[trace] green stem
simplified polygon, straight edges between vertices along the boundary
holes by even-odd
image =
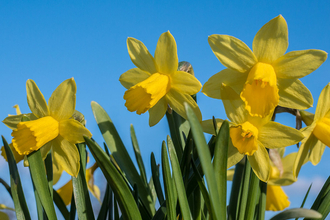
[[[242,184],[240,201],[239,208],[238,219],[241,220],[245,219],[245,213],[249,191],[249,185],[251,169],[251,166],[246,157],[245,159],[245,167],[243,175],[243,180]]]
[[[238,201],[241,182],[244,169],[244,166],[241,162],[235,165],[235,171],[232,183],[230,198],[228,212],[228,219],[231,220],[236,220],[236,213]]]
[[[248,220],[253,220],[254,218],[256,204],[258,200],[259,181],[258,177],[256,176],[254,172],[251,172],[251,177],[249,190],[247,203],[245,219]]]
[[[265,219],[266,203],[267,186],[267,183],[262,181],[260,181],[260,193],[261,191],[260,197],[259,204],[258,219]]]

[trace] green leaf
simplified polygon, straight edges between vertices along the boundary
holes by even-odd
[[[55,204],[61,213],[65,220],[69,220],[70,218],[70,214],[65,204],[60,196],[57,192],[57,191],[53,189],[53,199]]]
[[[238,219],[241,220],[245,219],[245,214],[247,203],[248,196],[249,190],[250,178],[251,170],[251,166],[249,162],[245,156],[245,162],[244,171],[242,179],[243,181],[241,184],[240,199],[238,213]]]
[[[183,181],[180,166],[175,150],[173,143],[170,137],[168,135],[167,140],[168,150],[169,152],[172,168],[175,184],[179,202],[183,219],[188,220],[188,219],[192,219],[190,210],[186,194],[186,192]]]
[[[85,172],[86,164],[86,150],[85,145],[83,142],[82,144],[78,144],[76,145],[79,151],[80,157],[80,169],[77,178],[76,177],[72,177],[73,190],[76,207],[77,208],[78,218],[81,220],[93,220],[94,216],[92,207],[91,203],[85,175],[86,171]]]
[[[102,134],[104,139],[112,154],[119,166],[122,171],[125,175],[131,185],[137,184],[139,191],[140,198],[147,209],[151,216],[155,213],[155,209],[152,205],[152,198],[148,191],[148,186],[143,182],[134,165],[120,137],[112,121],[108,115],[102,107],[97,103],[93,101],[91,104],[94,116]]]
[[[40,150],[28,154],[27,158],[29,163],[29,167],[31,174],[32,180],[34,184],[36,187],[35,188],[38,194],[40,201],[49,220],[56,219],[57,219],[54,206],[52,197],[50,191],[44,165],[40,151]]]
[[[156,163],[156,161],[153,153],[151,153],[151,168],[153,181],[155,188],[158,200],[160,204],[163,204],[165,200],[164,197],[162,189],[160,182],[159,170],[159,166]]]
[[[294,209],[289,209],[282,212],[276,215],[269,220],[283,220],[295,218],[300,218],[304,217],[311,218],[321,218],[322,216],[321,214],[314,210],[307,209],[301,208],[292,208]]]
[[[174,190],[173,180],[171,176],[171,173],[169,163],[165,142],[163,140],[161,157],[162,159],[162,167],[164,183],[165,192],[166,198],[166,202],[167,214],[168,220],[176,220],[176,199],[174,194],[175,188]]]
[[[251,172],[250,187],[249,185],[247,204],[245,218],[247,220],[253,220],[254,218],[256,206],[259,200],[260,193],[259,184],[259,179],[255,174],[254,172]],[[248,162],[248,160],[245,161]]]
[[[84,137],[87,144],[97,163],[101,169],[107,181],[114,193],[120,207],[122,213],[125,219],[131,220],[140,220],[142,219],[137,206],[129,188],[114,165],[111,162],[109,158],[103,150],[97,145],[93,141],[86,137]]]
[[[306,193],[302,203],[300,207],[300,208],[304,208],[303,207],[306,201],[312,186],[312,184],[311,184],[308,189]],[[297,220],[298,220],[298,218],[294,219]]]
[[[4,186],[11,197],[12,197],[11,189],[9,185],[1,178],[0,179],[0,183]]]
[[[103,200],[97,220],[106,220],[107,215],[108,213],[108,209],[110,209],[113,207],[109,206],[110,198],[110,190],[111,190],[109,186],[109,184],[107,184],[106,189]]]
[[[226,199],[227,191],[227,157],[228,153],[229,135],[229,123],[226,119],[222,124],[219,133],[216,138],[213,166],[215,173],[215,178],[217,182],[217,186],[219,194],[220,202],[218,206],[219,209],[221,214],[220,219],[226,219],[227,213]]]
[[[236,218],[238,210],[238,201],[240,196],[239,195],[241,184],[242,176],[244,169],[244,165],[242,165],[242,162],[239,162],[235,167],[234,177],[233,178],[231,190],[229,203],[228,210],[228,220],[234,220],[238,219]]]
[[[17,219],[20,220],[31,220],[30,215],[26,202],[19,175],[15,159],[11,150],[7,142],[3,136],[2,135],[2,139],[7,157],[8,161],[9,168],[10,174],[11,189],[11,193],[13,198],[16,214]]]
[[[221,214],[218,208],[218,204],[220,204],[219,193],[218,194],[217,183],[214,174],[214,170],[211,161],[211,155],[203,133],[203,130],[198,119],[189,105],[185,104],[186,111],[188,119],[196,146],[201,164],[206,180],[209,191],[210,198],[212,207],[214,209],[215,217],[212,219],[220,219]]]
[[[140,150],[136,136],[135,131],[133,125],[130,126],[130,131],[131,135],[132,143],[135,155],[137,163],[139,167],[141,177],[143,181],[147,184],[147,181],[145,167],[142,159]]]

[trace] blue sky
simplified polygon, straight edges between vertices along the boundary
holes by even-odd
[[[177,41],[179,61],[190,61],[197,77],[203,85],[211,76],[225,68],[214,55],[207,41],[208,36],[214,34],[227,34],[239,38],[251,48],[254,36],[263,25],[280,14],[287,20],[289,31],[289,51],[308,49],[320,49],[330,52],[330,4],[326,1],[245,1],[129,1],[47,1],[11,2],[0,1],[0,99],[2,104],[0,110],[0,118],[4,119],[7,115],[16,113],[12,106],[19,104],[23,113],[30,112],[26,100],[25,84],[27,79],[34,79],[47,100],[56,87],[64,80],[73,77],[77,84],[77,98],[76,109],[82,112],[87,120],[87,127],[92,133],[97,142],[102,143],[103,140],[93,116],[90,105],[91,101],[96,101],[108,112],[131,155],[132,149],[129,134],[129,125],[134,124],[144,160],[149,165],[150,152],[155,152],[156,160],[160,163],[160,147],[168,132],[166,118],[151,129],[148,125],[148,114],[140,115],[127,111],[123,101],[124,88],[118,81],[120,75],[126,71],[135,67],[128,55],[126,44],[127,37],[133,37],[142,41],[153,55],[159,37],[163,32],[170,31]],[[317,193],[318,189],[329,175],[328,167],[330,167],[330,149],[326,148],[325,153],[319,165],[315,167],[310,164],[304,166],[298,181],[295,185],[286,188],[293,207],[298,207],[310,183],[314,182],[315,189],[306,204],[310,206]],[[319,93],[330,80],[330,64],[328,60],[318,69],[301,80],[310,89],[314,98],[314,107],[309,110],[314,113]],[[218,118],[226,118],[221,101],[209,98],[199,92],[198,101],[204,119],[210,119],[213,115]],[[4,160],[0,158],[0,176],[9,182],[8,168]],[[294,118],[288,115],[278,115],[278,121],[287,125],[294,126]],[[0,123],[0,134],[10,141],[10,130]],[[27,173],[25,191],[31,190]],[[7,202],[8,197],[1,196],[0,203],[13,204]],[[146,170],[150,178],[150,169]],[[101,171],[96,175],[101,177]],[[25,168],[21,172],[27,172]],[[0,191],[4,190],[0,185]]]

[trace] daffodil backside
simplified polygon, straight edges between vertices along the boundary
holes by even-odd
[[[203,86],[202,92],[209,97],[221,99],[232,99],[236,97],[223,94],[223,87],[231,87],[240,97],[244,102],[245,107],[251,116],[265,117],[273,112],[274,108],[278,105],[285,107],[297,109],[306,109],[312,106],[313,100],[312,96],[308,89],[303,85],[299,79],[309,74],[318,68],[327,59],[327,52],[312,49],[310,50],[294,51],[284,54],[288,47],[288,30],[286,20],[281,15],[271,20],[260,29],[253,40],[253,53],[247,45],[238,39],[227,35],[213,35],[209,36],[209,43],[214,53],[219,60],[227,69],[221,71],[210,78]]]
[[[10,116],[3,120],[5,124],[14,129],[12,133],[13,138],[12,143],[16,151],[21,155],[27,155],[32,152],[40,149],[43,158],[45,158],[48,152],[52,150],[54,166],[65,171],[72,176],[77,176],[80,166],[80,159],[78,151],[75,144],[84,142],[83,136],[92,137],[91,133],[79,122],[72,118],[75,112],[76,90],[76,85],[74,79],[72,78],[61,83],[53,93],[47,103],[39,89],[33,80],[28,80],[26,84],[28,104],[33,116],[30,121],[21,122],[17,121],[24,115]]]
[[[169,31],[162,34],[158,41],[154,58],[149,52],[143,43],[137,39],[131,38],[127,38],[127,45],[129,54],[132,61],[138,68],[131,69],[121,75],[119,79],[121,83],[127,90],[123,96],[126,101],[125,105],[129,111],[134,112],[135,110],[137,114],[142,114],[149,110],[149,125],[153,126],[159,122],[165,114],[169,105],[176,112],[186,119],[185,109],[183,103],[186,102],[192,107],[195,113],[200,120],[202,119],[201,113],[196,103],[191,96],[200,91],[201,85],[199,81],[192,75],[186,72],[178,71],[178,60],[176,43]]]

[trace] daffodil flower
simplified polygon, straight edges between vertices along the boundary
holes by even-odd
[[[320,95],[314,117],[311,113],[305,112],[301,112],[302,118],[303,120],[308,126],[302,129],[301,129],[306,138],[303,140],[298,152],[298,155],[295,162],[294,172],[297,177],[301,168],[301,167],[306,160],[309,160],[313,165],[317,165],[321,159],[326,146],[330,147],[330,82],[322,91]]]
[[[176,112],[186,119],[185,109],[183,103],[186,102],[192,107],[195,113],[200,120],[202,119],[201,113],[196,103],[191,96],[200,91],[201,85],[199,81],[192,75],[186,72],[181,71],[177,71],[178,65],[177,46],[174,38],[169,31],[162,34],[158,41],[154,58],[149,52],[144,44],[139,40],[132,38],[127,38],[127,45],[129,54],[132,61],[137,67],[129,70],[121,75],[119,79],[121,83],[127,90],[123,96],[126,101],[125,105],[129,111],[141,114],[149,110],[149,125],[154,126],[162,119],[166,112],[168,105]]]
[[[260,180],[266,182],[269,180],[271,169],[271,162],[266,148],[270,149],[286,147],[297,143],[304,138],[303,134],[299,131],[290,127],[282,125],[276,122],[270,121],[272,115],[268,115],[266,118],[252,117],[245,109],[241,100],[239,106],[231,105],[233,102],[224,102],[225,107],[228,111],[233,110],[230,112],[236,112],[236,114],[230,114],[226,116],[231,120],[230,131],[230,137],[231,139],[228,151],[228,167],[238,162],[246,155],[254,172]],[[204,131],[212,131],[213,125],[212,120],[204,121],[202,123]],[[218,119],[217,126],[220,127],[223,121]]]
[[[43,158],[45,158],[50,150],[52,150],[53,161],[54,165],[57,169],[62,169],[72,176],[77,176],[80,166],[80,159],[78,151],[75,144],[84,142],[83,136],[91,137],[91,133],[79,122],[72,118],[75,112],[76,88],[75,80],[72,78],[61,83],[53,93],[48,101],[48,105],[39,89],[33,80],[28,80],[26,84],[28,104],[32,113],[27,114],[31,120],[23,122],[19,121],[24,115],[11,116],[7,117],[3,122],[8,126],[14,129],[12,133],[13,138],[12,143],[16,151],[21,155],[27,155],[32,152],[40,149]]]
[[[312,106],[313,100],[312,96],[309,90],[303,85],[299,79],[309,74],[318,68],[327,59],[327,52],[312,49],[310,50],[294,51],[284,54],[288,47],[288,30],[286,20],[280,15],[263,26],[257,33],[252,43],[253,53],[245,43],[234,37],[226,35],[211,35],[208,39],[210,45],[214,53],[221,63],[228,68],[212,76],[203,86],[202,92],[209,97],[220,99],[232,99],[238,96],[244,101],[245,108],[251,116],[265,117],[273,112],[274,108],[278,105],[285,107],[297,109],[306,109]],[[226,95],[227,90],[233,90],[236,94]]]
[[[0,211],[0,219],[3,220],[9,220],[9,216],[4,212]],[[0,205],[0,210],[4,209],[7,210],[15,211],[15,209],[5,206],[7,205],[1,204]]]

